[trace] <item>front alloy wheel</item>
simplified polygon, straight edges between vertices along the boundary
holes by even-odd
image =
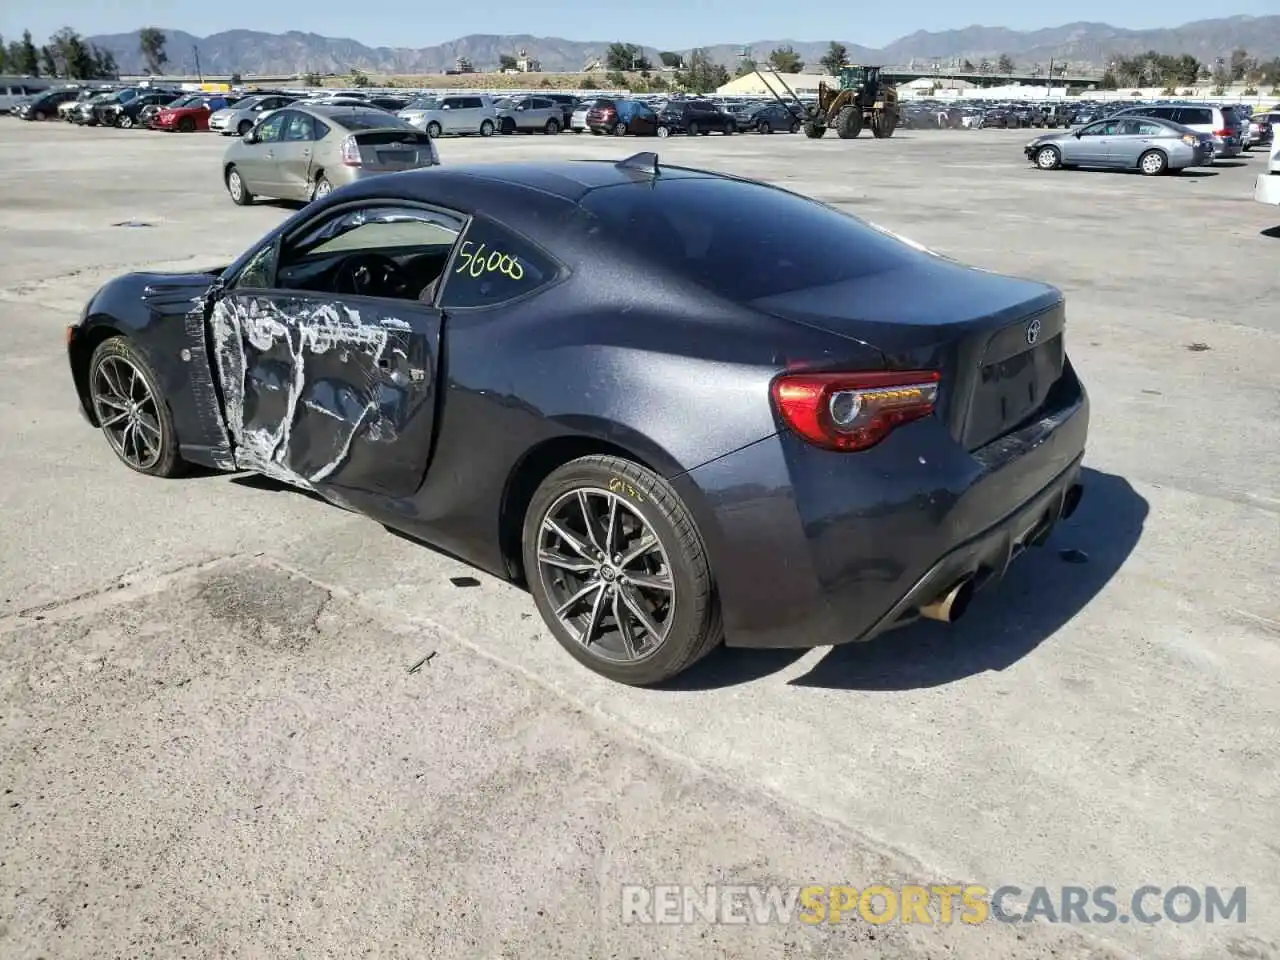
[[[110,446],[120,460],[137,472],[157,476],[175,476],[180,468],[175,432],[167,405],[156,384],[155,376],[141,354],[123,337],[114,337],[100,344],[89,363],[89,395],[94,415]]]
[[[600,674],[623,683],[645,685],[669,679],[703,656],[719,642],[722,632],[704,545],[686,508],[663,478],[634,463],[614,456],[588,456],[571,462],[554,471],[536,490],[525,520],[523,550],[526,579],[543,618],[558,640],[579,661]]]

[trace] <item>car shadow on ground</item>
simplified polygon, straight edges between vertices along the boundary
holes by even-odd
[[[1139,542],[1149,510],[1147,502],[1124,478],[1086,468],[1081,475],[1086,492],[1076,515],[1060,524],[1044,547],[1031,549],[1012,566],[1003,580],[978,593],[964,619],[951,625],[922,620],[869,641],[833,647],[809,672],[790,681],[791,685],[865,691],[897,691],[934,687],[983,672],[1003,670],[1037,648],[1085,607],[1117,573]],[[665,685],[666,689],[693,691],[736,685],[777,672],[804,655],[804,650],[758,651],[723,648]]]
[[[1260,235],[1272,239],[1280,239],[1280,225],[1271,227],[1260,230]]]
[[[1238,168],[1249,165],[1247,160],[1214,160],[1214,167],[1231,168]]]

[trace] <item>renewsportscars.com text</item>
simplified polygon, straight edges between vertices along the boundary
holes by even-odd
[[[629,924],[759,924],[867,922],[871,924],[906,923],[928,925],[1043,922],[1071,924],[1242,923],[1246,920],[1246,887],[1141,886],[1124,893],[1111,886],[1022,887],[936,884],[891,886],[812,885],[789,887],[757,885],[629,885],[622,887],[622,921]]]

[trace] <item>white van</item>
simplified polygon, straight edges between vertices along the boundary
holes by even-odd
[[[445,134],[490,136],[497,130],[498,112],[488,95],[473,95],[469,94],[426,98],[414,101],[398,113],[399,117],[434,138]]]

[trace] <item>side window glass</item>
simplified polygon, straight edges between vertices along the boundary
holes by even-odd
[[[558,276],[559,268],[549,257],[536,247],[490,221],[476,218],[468,229],[444,284],[440,304],[443,309],[491,306],[523,296],[550,283]]]
[[[313,137],[313,126],[311,117],[301,113],[290,113],[285,129],[284,136],[284,141],[311,141]]]
[[[330,128],[320,120],[313,120],[313,136],[316,141],[322,140],[328,133]]]
[[[285,122],[291,115],[287,112],[278,112],[270,115],[257,127],[257,137],[260,142],[275,142],[280,140]]]
[[[1166,129],[1158,124],[1147,122],[1143,122],[1138,125],[1137,133],[1142,136],[1155,137],[1162,136]]]
[[[296,241],[290,241],[280,257],[277,285],[283,288],[412,300],[431,301],[463,225],[461,219],[449,214],[414,208],[374,206],[326,218]]]
[[[271,287],[274,282],[278,244],[273,241],[265,246],[254,255],[231,284],[231,289],[266,289]]]

